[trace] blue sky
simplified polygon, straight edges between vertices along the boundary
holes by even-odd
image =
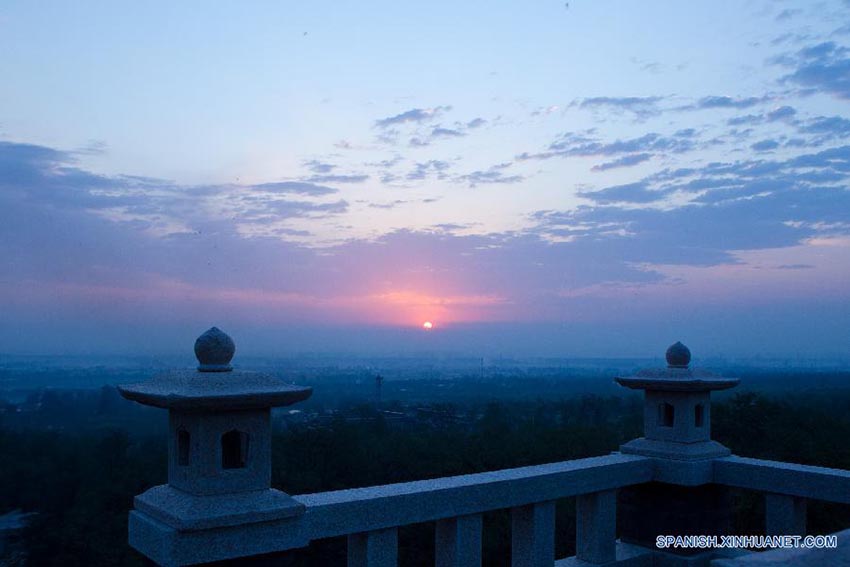
[[[258,340],[268,351],[342,349],[465,349],[565,355],[646,354],[680,338],[713,355],[846,356],[850,345],[850,2],[572,2],[493,2],[131,3],[5,3],[0,9],[0,291],[0,339],[6,352],[122,351],[139,348],[160,352],[214,323]],[[414,333],[426,319],[436,323],[427,340]]]

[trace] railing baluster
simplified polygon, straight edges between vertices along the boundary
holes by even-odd
[[[616,560],[616,490],[607,490],[578,496],[576,504],[576,558],[592,564],[600,564]]]
[[[348,567],[396,567],[398,551],[397,528],[380,529],[366,533],[359,533],[348,536],[348,544],[347,563]]]
[[[513,567],[551,567],[554,563],[554,531],[555,505],[554,501],[540,503],[512,508],[512,547],[511,554]]]
[[[766,535],[806,535],[806,499],[799,497],[769,493],[765,493],[765,505]]]
[[[478,514],[440,520],[436,523],[435,536],[435,567],[481,567],[482,533],[482,517]]]

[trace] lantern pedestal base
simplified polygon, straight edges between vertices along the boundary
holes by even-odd
[[[215,495],[194,495],[167,485],[159,485],[135,497],[134,506],[137,511],[179,531],[204,530],[232,526],[247,523],[266,522],[294,517],[304,513],[304,506],[282,491],[270,489]]]
[[[180,531],[138,510],[132,510],[129,517],[129,542],[132,547],[159,565],[168,566],[192,565],[288,550],[309,545],[309,539],[298,529],[293,529],[293,525],[302,521],[299,517],[200,530]]]

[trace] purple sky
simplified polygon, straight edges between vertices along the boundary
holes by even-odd
[[[224,6],[159,3],[90,6],[6,2],[0,15],[0,171],[0,353],[183,352],[200,332],[215,323],[232,334],[244,353],[441,351],[568,356],[653,356],[679,338],[705,356],[850,357],[850,2],[651,2],[614,4],[576,1],[522,6],[507,2],[414,5],[311,3],[288,13],[277,3]]]

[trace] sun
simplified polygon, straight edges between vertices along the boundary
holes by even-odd
[[[433,326],[432,322],[428,321],[425,321],[422,326],[425,331],[430,330],[434,327]]]

